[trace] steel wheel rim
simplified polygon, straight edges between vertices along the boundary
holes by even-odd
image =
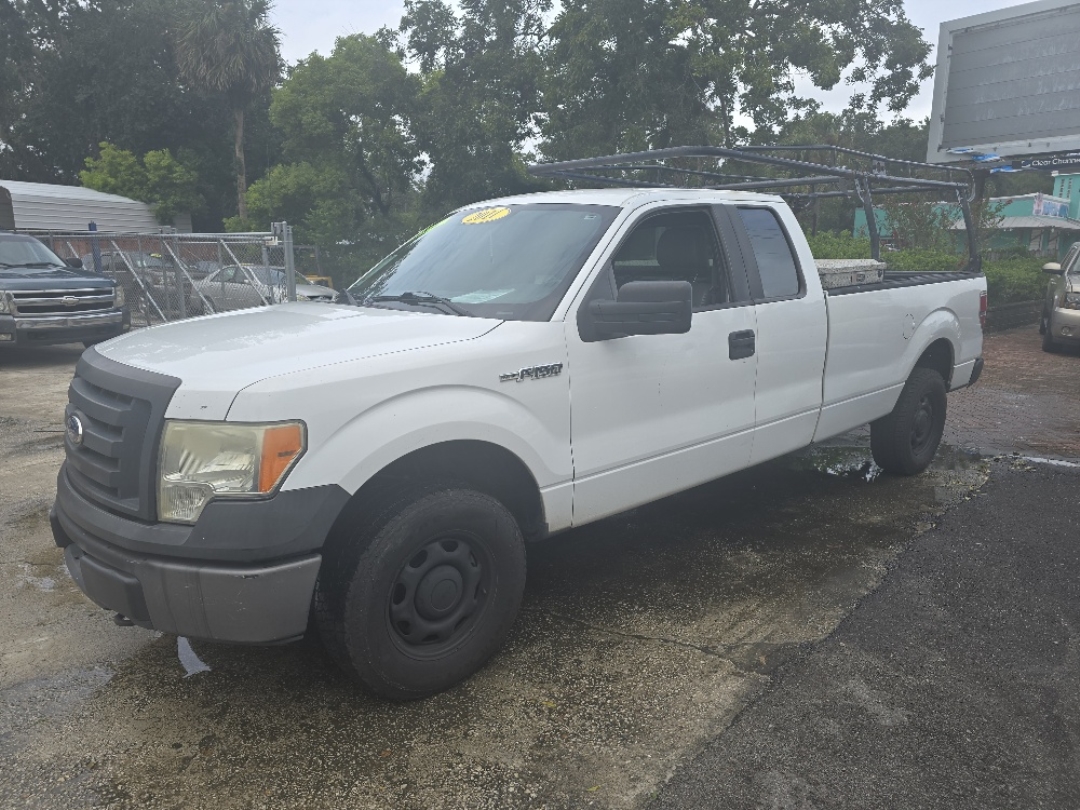
[[[929,395],[924,395],[921,399],[912,423],[911,438],[911,450],[917,455],[922,453],[930,443],[934,430],[934,406]]]
[[[388,593],[386,618],[390,636],[396,646],[412,658],[435,658],[456,646],[473,631],[488,602],[491,561],[480,539],[470,535],[447,533],[427,542],[402,565],[395,576]]]

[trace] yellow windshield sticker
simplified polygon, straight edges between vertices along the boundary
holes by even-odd
[[[510,214],[510,209],[506,207],[496,207],[475,211],[467,215],[461,220],[462,224],[483,224],[503,218]]]

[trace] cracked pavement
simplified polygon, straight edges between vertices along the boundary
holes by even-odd
[[[356,691],[313,642],[265,649],[189,643],[134,627],[117,627],[69,582],[45,519],[62,453],[57,430],[77,349],[61,348],[7,355],[0,361],[0,445],[10,462],[0,474],[0,725],[0,806],[7,808],[482,808],[632,808],[646,804],[680,764],[690,759],[768,688],[778,667],[832,632],[866,594],[874,591],[905,544],[932,526],[944,509],[972,497],[985,482],[987,463],[967,453],[944,448],[930,473],[909,480],[875,475],[862,432],[530,546],[525,604],[506,647],[476,677],[442,695],[406,705],[382,703]]]

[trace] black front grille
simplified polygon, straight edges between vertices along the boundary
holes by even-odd
[[[72,486],[89,498],[114,511],[151,521],[155,514],[154,491],[157,451],[166,407],[180,381],[174,378],[138,369],[108,360],[94,350],[88,350],[80,360],[69,388],[69,402],[64,416],[68,425],[74,416],[81,426],[82,441],[75,441],[73,430],[68,430],[66,441],[68,475]]]
[[[115,294],[111,288],[98,288],[94,289],[25,291],[11,293],[16,315],[58,315],[111,310],[114,306]]]

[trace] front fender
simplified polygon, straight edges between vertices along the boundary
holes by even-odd
[[[303,459],[289,479],[289,488],[313,485],[313,478],[335,482],[352,494],[386,466],[412,452],[434,444],[457,440],[482,441],[502,447],[517,456],[530,471],[541,488],[569,481],[572,477],[568,436],[546,424],[523,404],[512,397],[479,387],[459,386],[441,386],[404,393],[383,401],[347,422]]]

